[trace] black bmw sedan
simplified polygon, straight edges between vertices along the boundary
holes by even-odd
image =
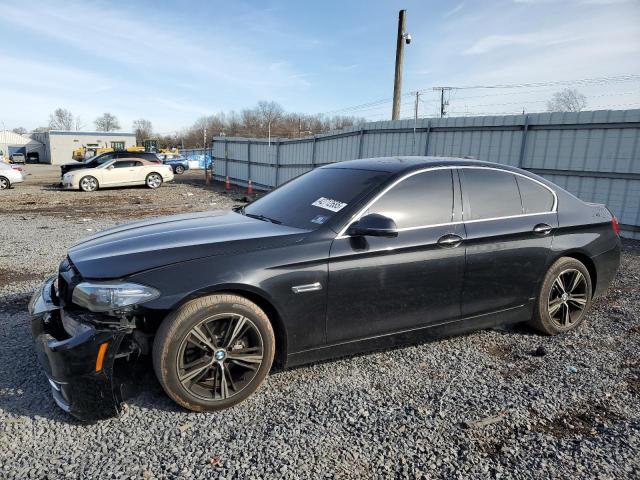
[[[583,321],[593,298],[605,292],[619,267],[620,249],[617,220],[604,205],[588,204],[546,180],[520,169],[481,161],[427,157],[402,157],[346,161],[318,168],[291,181],[253,203],[233,212],[206,212],[158,218],[108,229],[73,246],[55,274],[35,293],[29,305],[36,348],[58,406],[84,420],[116,415],[122,403],[121,386],[136,359],[150,355],[155,373],[167,394],[180,405],[195,411],[224,409],[244,400],[258,389],[273,365],[290,366],[508,323],[526,322],[550,336],[577,328]]]

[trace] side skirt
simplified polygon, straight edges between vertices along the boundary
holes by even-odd
[[[503,324],[523,322],[531,319],[533,303],[529,303],[500,311],[451,321],[429,326],[341,343],[293,353],[287,356],[286,367],[291,367],[368,352],[403,346],[418,344],[433,340],[462,334]]]

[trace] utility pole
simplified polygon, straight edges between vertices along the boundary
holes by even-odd
[[[444,98],[445,91],[450,91],[454,88],[452,87],[433,87],[434,92],[435,91],[440,91],[440,118],[443,118],[447,113],[447,108],[449,105],[449,100],[445,101],[445,96]]]
[[[399,10],[396,52],[395,69],[393,102],[392,115],[392,120],[398,120],[400,115],[400,103],[402,84],[402,75],[404,51],[404,43],[409,44],[411,41],[411,35],[405,31],[406,25],[406,10]]]
[[[416,91],[415,94],[414,117],[414,122],[412,142],[413,146],[412,149],[414,156],[416,153],[416,133],[418,117],[419,103],[420,91]]]

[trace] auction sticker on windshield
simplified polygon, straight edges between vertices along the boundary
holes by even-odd
[[[334,212],[338,212],[348,204],[336,200],[323,197],[321,197],[311,204],[314,206],[319,207]]]

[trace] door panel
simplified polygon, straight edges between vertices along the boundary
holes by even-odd
[[[119,182],[120,169],[107,167],[107,168],[99,168],[101,180],[100,178],[101,186],[108,186],[116,184]]]
[[[498,220],[471,222],[465,224],[467,234],[466,247],[466,263],[462,303],[462,316],[469,316],[487,313],[524,304],[537,295],[535,290],[544,273],[552,242],[552,233],[544,234],[535,233],[533,228],[542,223],[547,224],[553,228],[557,228],[557,217],[555,213],[545,213],[534,215]]]
[[[461,222],[462,206],[457,173],[449,169],[443,169],[410,174],[397,183],[365,210],[362,214],[375,213],[394,219],[399,228],[397,237],[339,237],[334,240],[330,251],[327,326],[327,339],[329,343],[346,341],[404,330],[424,327],[458,318],[460,314],[460,300],[464,267],[464,228]]]
[[[550,253],[553,231],[558,226],[556,212],[527,213],[523,204],[516,176],[509,172],[484,168],[459,168],[464,204],[466,239],[466,260],[462,298],[462,313],[463,317],[485,314],[529,303],[536,296],[538,284],[544,273]],[[545,187],[543,195],[552,195]],[[553,202],[545,208],[552,209]]]
[[[464,228],[459,224],[446,226],[400,231],[397,238],[367,237],[339,238],[334,241],[330,254],[327,329],[327,339],[329,343],[357,339],[406,329],[427,326],[460,317],[460,293],[464,263],[464,246],[444,247],[438,244],[439,239],[448,234],[457,234],[464,237]]]

